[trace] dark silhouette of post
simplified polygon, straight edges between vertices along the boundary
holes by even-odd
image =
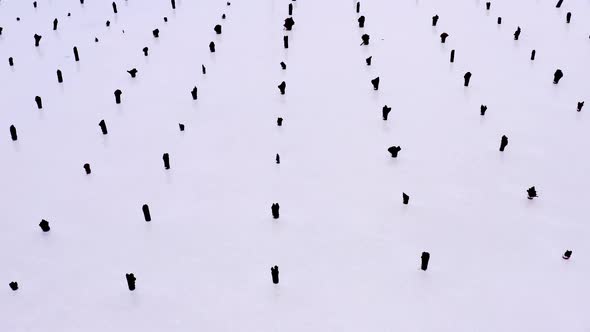
[[[42,100],[40,96],[36,96],[35,99],[36,104],[38,108],[38,109],[42,109]]]
[[[37,8],[37,3],[35,0],[33,3],[33,7],[36,8]]]
[[[135,286],[136,280],[136,278],[133,273],[128,273],[130,274],[126,274],[126,279],[128,286],[128,287],[130,291],[134,291],[136,288],[136,284]]]
[[[283,40],[284,48],[287,49],[289,48],[289,45],[288,36],[284,35],[286,36],[283,36]]]
[[[577,112],[581,112],[582,109],[584,105],[584,101],[580,102],[578,102],[577,105]]]
[[[171,0],[171,3],[172,9],[176,9],[176,1],[175,0]]]
[[[157,38],[159,37],[159,29],[154,29],[152,32],[154,37]]]
[[[11,290],[15,291],[18,290],[18,283],[14,281],[9,283],[9,288],[10,286]]]
[[[361,46],[364,45],[369,45],[370,40],[370,36],[367,34],[363,34],[361,37],[362,41]]]
[[[409,197],[410,199],[409,195],[405,194],[407,193],[402,193],[403,204],[406,205],[410,204],[409,203]]]
[[[191,95],[193,100],[197,100],[198,96],[197,95],[198,90],[196,86],[191,90]]]
[[[376,79],[371,80],[371,84],[373,85],[374,90],[378,90],[380,81],[380,78],[378,77],[374,78]]]
[[[436,26],[439,19],[439,16],[438,15],[434,15],[432,18],[432,26]]]
[[[528,196],[527,198],[531,200],[536,197],[538,197],[537,194],[535,187],[534,186],[530,188],[527,191]]]
[[[430,254],[427,252],[423,252],[421,256],[421,270],[425,271],[427,270],[430,257]]]
[[[116,15],[118,13],[117,9],[117,5],[114,1],[112,4],[113,11]]]
[[[561,80],[564,75],[562,71],[559,69],[558,68],[554,74],[554,78],[553,82],[554,84],[558,84],[560,80]]]
[[[91,169],[89,164],[87,163],[83,165],[83,167],[85,171],[85,173],[88,174],[86,175],[91,174]]]
[[[35,34],[34,37],[35,43],[35,47],[38,47],[40,42],[42,38],[43,37],[37,34]]]
[[[215,46],[215,44],[212,40],[209,45],[210,52],[213,53],[216,51]]]
[[[397,158],[398,154],[401,150],[401,147],[397,146],[393,146],[389,148],[388,147],[388,152],[391,153],[391,157],[393,158]]]
[[[77,62],[80,60],[78,51],[77,47],[73,47],[73,51],[75,60]]]
[[[563,0],[559,0],[556,5],[556,8],[560,8],[563,2]]]
[[[365,59],[367,66],[370,66],[372,62],[372,56],[369,56],[369,57]]]
[[[491,4],[491,2],[486,2],[486,9],[489,10],[490,10]]]
[[[151,215],[149,210],[149,206],[146,204],[145,203],[142,207],[142,209],[145,221],[148,222],[152,221],[151,220]]]
[[[356,13],[360,13],[360,1],[357,1],[356,6]]]
[[[280,164],[280,155],[278,154],[277,153],[275,158],[276,164]]]
[[[57,73],[57,77],[58,83],[63,83],[63,78],[61,70],[58,69],[56,73]]]
[[[503,152],[508,144],[508,140],[507,136],[503,135],[501,138],[501,142],[499,151]]]
[[[168,155],[168,153],[164,153],[163,156],[163,160],[165,169],[170,169],[169,153]]]
[[[571,20],[571,16],[572,16],[571,12],[568,12],[566,15],[566,23],[567,23],[569,24]]]
[[[206,74],[206,68],[203,64],[202,67],[202,74]]]
[[[101,131],[103,135],[107,135],[108,134],[107,125],[106,127],[106,122],[103,120],[102,119],[99,123],[99,127],[101,128]]]
[[[393,108],[386,106],[388,105],[384,105],[382,109],[382,113],[383,119],[384,121],[388,120],[388,116],[392,109]]]
[[[440,35],[441,41],[441,43],[445,43],[446,42],[446,38],[450,35],[448,33],[444,32]]]
[[[149,47],[148,49],[148,47],[144,47],[142,50],[144,54],[144,56],[148,56]]]
[[[455,49],[451,50],[450,57],[450,62],[453,63],[454,63],[455,55],[455,50],[453,50]]]
[[[502,24],[502,17],[498,17],[497,19],[497,23],[498,25]]]
[[[216,26],[215,24],[214,30],[216,33],[217,34],[221,34],[222,32],[222,26],[218,24]]]
[[[516,31],[514,33],[514,40],[518,40],[521,33],[521,28],[518,26]]]
[[[168,18],[166,17],[164,17],[164,22],[168,22]]]
[[[56,17],[53,22],[53,30],[56,31],[58,26],[58,20]]]
[[[487,106],[485,105],[481,105],[480,108],[480,113],[483,117],[484,116],[486,111],[487,111]]]
[[[278,203],[273,203],[271,206],[271,212],[274,219],[279,219],[279,211],[280,207]]]
[[[566,250],[564,254],[563,253],[562,258],[566,260],[570,259],[572,252],[571,250]]]
[[[222,14],[222,19],[226,19],[226,14]]]
[[[10,67],[14,66],[14,62],[13,57],[9,57],[8,62],[9,62],[9,66],[12,66]]]
[[[282,69],[282,70],[286,70],[287,66],[286,66],[285,62],[281,62],[280,65]]]
[[[289,2],[288,9],[288,15],[291,16],[293,12],[293,5],[290,3]]]
[[[464,86],[467,87],[469,86],[469,83],[472,75],[471,72],[467,72],[464,76]]]
[[[134,68],[132,69],[127,71],[133,79],[134,78],[135,78],[138,71],[136,68]]]
[[[294,19],[291,17],[290,17],[284,20],[284,27],[287,31],[291,31],[293,26],[295,25]]]
[[[281,118],[280,116],[277,120],[277,124],[278,126],[282,126],[283,120],[282,116]]]
[[[536,50],[532,50],[531,54],[531,58],[530,58],[532,61],[535,60],[536,52]]]
[[[364,28],[365,20],[365,16],[360,16],[357,21],[358,21],[359,27],[360,28]]]
[[[12,141],[17,141],[18,138],[17,133],[16,127],[13,125],[11,125],[10,128],[10,132]]]
[[[272,280],[274,284],[278,284],[279,282],[279,273],[278,266],[273,266],[275,267],[271,267],[271,272]]]
[[[43,232],[49,232],[50,230],[49,222],[43,219],[42,220],[39,224],[39,225]]]
[[[185,129],[185,125],[183,124],[179,124],[179,129],[180,131],[184,131]]]
[[[0,35],[2,35],[2,31],[3,29],[1,26],[0,28]]]
[[[286,82],[284,80],[279,86],[278,84],[278,88],[280,91],[281,95],[284,95],[285,93],[286,86]]]
[[[118,89],[114,92],[116,104],[120,104],[121,103],[121,99],[122,91]]]

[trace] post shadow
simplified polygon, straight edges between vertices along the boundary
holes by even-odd
[[[372,62],[372,56],[369,56],[369,57],[365,59],[366,63],[367,66],[371,66]]]
[[[271,206],[271,212],[274,219],[279,219],[279,211],[280,207],[278,203],[273,203]]]
[[[91,169],[89,164],[87,163],[86,162],[83,166],[84,169],[86,174],[88,175],[91,174]]]
[[[194,87],[191,91],[191,95],[193,100],[197,100],[198,96],[197,97],[198,90],[196,86],[194,86]]]
[[[410,204],[409,203],[409,197],[410,199],[409,195],[405,194],[407,193],[402,193],[403,204],[406,205]]]
[[[63,83],[63,76],[61,70],[58,69],[56,73],[57,73],[57,77],[58,83]]]

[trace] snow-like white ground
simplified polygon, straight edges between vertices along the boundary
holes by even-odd
[[[561,9],[554,8],[556,0],[494,0],[488,12],[484,0],[443,0],[362,1],[361,13],[367,17],[365,29],[358,29],[354,0],[300,0],[293,2],[296,27],[287,34],[281,26],[287,15],[288,0],[224,1],[178,1],[174,12],[168,0],[117,0],[119,13],[115,15],[108,0],[39,0],[35,10],[30,0],[1,0],[0,5],[0,154],[0,331],[567,331],[590,331],[590,226],[589,222],[590,108],[576,113],[577,101],[590,101],[590,1],[565,0]],[[432,253],[428,271],[419,270],[421,251]],[[134,272],[138,289],[129,292],[124,274]],[[280,285],[271,283],[270,266],[279,265]],[[140,206],[149,203],[153,222],[145,223]],[[280,202],[281,219],[273,221],[269,206]],[[403,147],[397,159],[392,159],[386,149],[393,144]],[[381,120],[381,107],[386,104],[393,108],[388,121]],[[526,188],[536,186],[540,198],[527,200]],[[566,74],[558,85],[551,84],[557,67]],[[464,72],[474,73],[469,88],[462,87]],[[361,34],[370,33],[371,45],[359,47]],[[52,230],[43,234],[37,223],[48,219]],[[113,91],[122,89],[123,104],[115,105]],[[169,152],[172,168],[165,171],[161,158]],[[510,141],[504,153],[498,151],[502,134]],[[285,79],[288,93],[281,97],[276,86]],[[97,124],[104,118],[110,134],[103,136]],[[20,139],[11,141],[8,126],[15,125]],[[369,80],[381,77],[380,91],[373,91]],[[43,97],[44,110],[37,110],[33,97]],[[79,48],[81,62],[73,61],[72,46]],[[192,101],[189,90],[199,87],[199,100]],[[62,69],[65,82],[58,85],[55,70]],[[283,49],[282,35],[289,34],[290,49]],[[566,249],[574,250],[569,262],[560,257]],[[410,205],[402,205],[402,191],[410,194]],[[214,24],[223,24],[223,35],[214,35]],[[39,48],[34,47],[33,34],[43,35]],[[140,71],[134,80],[125,71],[134,67]],[[519,41],[512,40],[517,26],[523,28]],[[16,280],[21,288],[14,293],[7,285]],[[484,118],[478,113],[481,103],[489,107]],[[456,63],[449,63],[450,49],[456,49]],[[438,27],[431,27],[431,16],[439,14]],[[446,45],[439,42],[442,31],[449,33]],[[217,53],[209,53],[209,41],[217,43]],[[82,164],[91,164],[92,175],[85,175]],[[52,19],[59,18],[58,31],[52,31]],[[529,61],[531,49],[537,49],[536,61]],[[283,127],[275,126],[278,115],[285,119]],[[564,22],[567,11],[573,14],[571,24]],[[275,153],[281,154],[282,164],[274,164]],[[144,45],[151,49],[148,58],[141,53]],[[373,55],[371,68],[363,61]],[[160,39],[151,35],[159,27]]]

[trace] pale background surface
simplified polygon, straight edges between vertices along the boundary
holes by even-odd
[[[35,11],[30,0],[0,1],[0,110],[0,331],[569,331],[590,331],[589,153],[590,1],[565,0],[561,9],[555,9],[555,0],[494,0],[488,13],[482,0],[363,1],[361,11],[367,18],[365,30],[358,29],[353,0],[293,1],[295,25],[288,50],[282,48],[283,25],[289,0],[231,1],[178,1],[175,13],[167,0],[118,0],[119,14],[114,16],[109,0],[39,0]],[[419,271],[420,252],[432,253],[428,272]],[[131,271],[137,276],[137,290],[129,293],[124,277]],[[281,204],[281,219],[273,221],[269,208],[274,201]],[[271,284],[270,266],[280,267],[280,285]],[[403,146],[398,159],[391,159],[386,149],[393,144]],[[144,222],[140,206],[150,204],[153,222]],[[526,188],[536,185],[540,198],[527,201]],[[394,108],[387,123],[380,118],[383,104]],[[51,232],[43,234],[37,225],[43,217],[50,222]],[[558,86],[551,84],[557,67],[566,74]],[[170,153],[172,169],[166,172],[161,159],[164,152]],[[506,153],[498,152],[501,135],[510,137]],[[361,34],[371,34],[371,46],[359,47]],[[20,140],[11,142],[8,127],[15,124]],[[123,104],[115,105],[113,90],[122,89]],[[97,123],[104,118],[110,133],[103,137]],[[463,88],[464,72],[473,72],[470,88]],[[380,91],[373,91],[369,80],[381,76]],[[276,86],[285,79],[288,93],[281,97]],[[79,47],[81,62],[73,62],[72,46]],[[411,195],[410,206],[401,205],[402,191]],[[43,97],[44,110],[36,110],[34,96]],[[54,72],[60,68],[66,81],[59,86]],[[190,89],[199,87],[199,101],[191,101]],[[519,42],[512,39],[517,24],[523,29]],[[566,249],[574,250],[570,262],[560,259]],[[33,34],[43,35],[40,48],[34,48]],[[135,66],[140,71],[134,80],[125,72]],[[582,113],[575,112],[578,100],[588,102]],[[7,283],[18,280],[20,289],[12,293]],[[81,165],[90,162],[93,173],[87,177]],[[224,34],[215,36],[213,26],[221,22]],[[448,63],[451,48],[457,50],[455,64]],[[209,54],[208,43],[214,39],[218,52]],[[480,104],[489,105],[485,118],[479,115]],[[438,27],[431,27],[431,16],[440,15]],[[58,32],[51,31],[54,17],[60,19]],[[444,45],[438,36],[444,31],[451,34]],[[572,24],[564,23],[567,10],[573,13]],[[286,118],[282,128],[275,126],[277,116]],[[530,50],[537,49],[537,60],[530,62]],[[275,153],[281,153],[282,165],[274,164]],[[143,57],[142,47],[150,46],[150,57]],[[160,28],[160,39],[151,37],[154,28]],[[13,69],[7,65],[10,55],[16,60]],[[208,75],[201,75],[201,63],[208,67]],[[178,131],[178,123],[186,123],[186,132]],[[287,62],[287,71],[280,70],[279,61]],[[372,54],[373,67],[363,63]]]

